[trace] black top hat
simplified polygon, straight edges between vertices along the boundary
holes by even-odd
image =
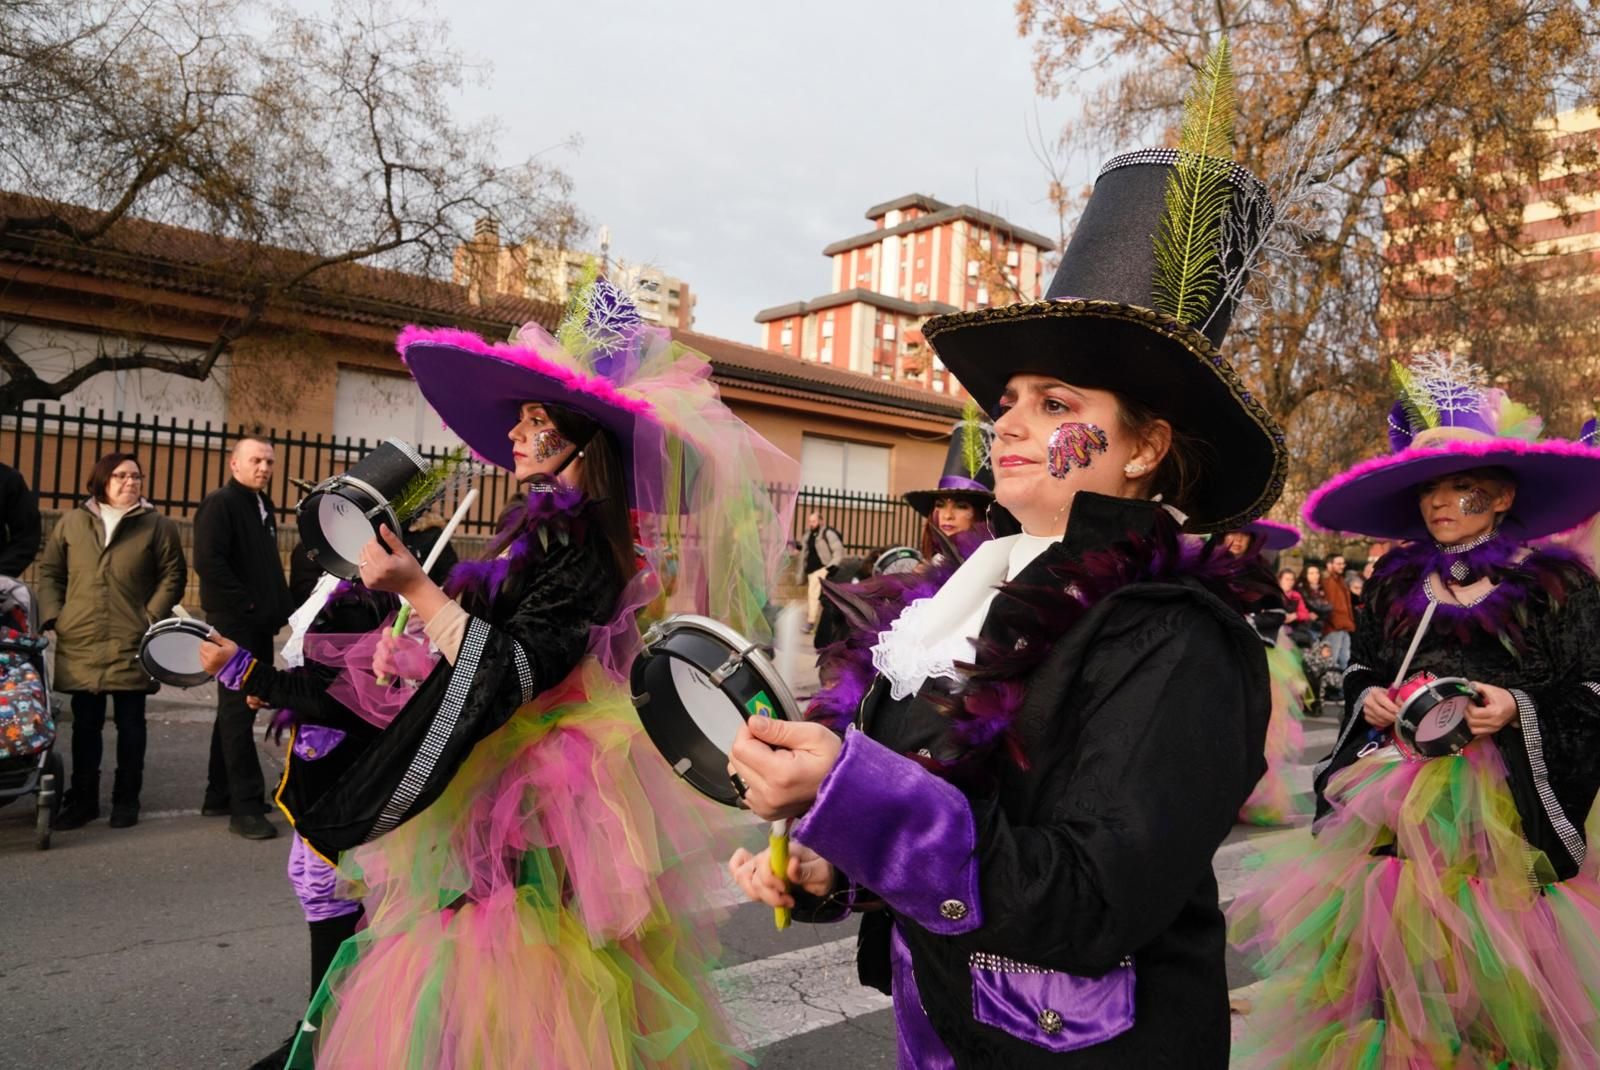
[[[1218,352],[1246,274],[1244,250],[1256,248],[1274,213],[1264,186],[1240,166],[1209,156],[1202,164],[1226,183],[1227,208],[1220,239],[1209,247],[1212,285],[1186,295],[1188,309],[1179,317],[1155,311],[1172,303],[1158,292],[1164,284],[1155,245],[1168,208],[1168,185],[1182,158],[1176,149],[1150,149],[1118,156],[1105,165],[1044,300],[928,319],[922,333],[943,362],[984,408],[992,411],[1012,375],[1030,373],[1055,376],[1075,386],[1109,390],[1138,401],[1202,444],[1201,469],[1189,508],[1189,530],[1206,532],[1236,529],[1269,509],[1282,492],[1287,462],[1283,431]]]
[[[991,427],[973,420],[965,420],[954,425],[942,475],[935,489],[906,492],[903,497],[920,515],[929,516],[936,500],[947,498],[969,502],[981,513],[993,499],[994,480],[989,460]]]

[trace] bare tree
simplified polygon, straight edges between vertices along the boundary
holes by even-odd
[[[0,187],[14,195],[0,200],[0,247],[60,242],[79,250],[115,250],[159,257],[144,223],[169,224],[230,241],[199,243],[183,252],[202,261],[193,267],[224,278],[239,307],[197,357],[143,346],[110,346],[49,382],[0,339],[0,410],[34,399],[58,399],[96,375],[120,369],[149,368],[203,380],[237,341],[259,329],[270,311],[306,287],[335,287],[354,264],[446,278],[456,249],[471,237],[475,219],[491,217],[510,238],[564,245],[582,226],[565,173],[537,153],[511,165],[500,164],[500,132],[492,122],[464,123],[451,112],[449,95],[478,71],[451,47],[442,22],[383,0],[342,0],[323,18],[252,0],[0,0]]]
[[[1261,273],[1268,282],[1237,321],[1228,348],[1235,365],[1286,425],[1297,462],[1285,500],[1290,509],[1326,475],[1381,447],[1386,358],[1441,341],[1467,349],[1500,379],[1521,389],[1560,426],[1572,418],[1571,355],[1592,345],[1595,317],[1574,302],[1580,284],[1554,283],[1558,276],[1593,275],[1574,256],[1536,244],[1524,230],[1524,208],[1534,201],[1590,191],[1596,171],[1595,139],[1552,137],[1547,119],[1557,110],[1600,100],[1600,14],[1581,0],[1136,0],[1017,0],[1018,27],[1035,42],[1035,72],[1042,91],[1072,90],[1083,100],[1069,137],[1104,153],[1172,140],[1184,90],[1219,34],[1228,34],[1238,79],[1237,159],[1293,201],[1292,239],[1276,250],[1291,262]],[[1437,276],[1442,258],[1418,266],[1401,248],[1436,251],[1464,232],[1474,235],[1470,262],[1443,271],[1445,286],[1415,286],[1417,267]]]

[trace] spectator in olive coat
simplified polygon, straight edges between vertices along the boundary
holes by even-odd
[[[154,510],[142,496],[144,474],[135,456],[114,452],[98,460],[89,479],[89,499],[60,518],[47,541],[39,565],[38,594],[42,627],[55,630],[55,689],[71,694],[72,719],[70,784],[56,828],[75,829],[100,816],[99,783],[106,701],[110,696],[117,733],[117,763],[112,792],[112,827],[129,827],[137,822],[146,745],[145,700],[156,688],[138,660],[139,645],[150,624],[169,615],[186,587],[187,565],[175,523]]]

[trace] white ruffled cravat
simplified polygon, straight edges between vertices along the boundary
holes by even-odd
[[[1021,534],[983,543],[935,594],[907,606],[872,650],[873,667],[889,682],[893,699],[901,700],[916,694],[929,678],[960,679],[956,664],[974,660],[975,642],[1001,582],[1011,580],[1059,538]]]

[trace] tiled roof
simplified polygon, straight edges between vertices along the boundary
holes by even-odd
[[[866,210],[865,217],[869,220],[875,220],[894,210],[916,207],[928,212],[935,212],[951,207],[945,203],[927,195],[912,193],[873,206]]]
[[[672,335],[684,344],[705,354],[711,361],[717,381],[759,388],[766,386],[790,396],[820,395],[839,400],[913,411],[941,417],[959,416],[963,403],[952,397],[827,365],[807,361],[697,332],[675,330]]]
[[[0,239],[0,262],[20,263],[180,293],[244,300],[240,278],[261,277],[263,260],[278,272],[308,262],[309,255],[211,235],[191,229],[125,218],[89,247],[53,233],[14,234]],[[560,305],[503,293],[488,295],[480,304],[469,301],[467,287],[404,272],[358,265],[341,265],[316,274],[316,283],[293,288],[283,304],[330,317],[398,330],[409,323],[456,326],[501,339],[515,327],[532,320],[554,330],[563,311]],[[807,363],[729,340],[689,331],[674,331],[674,336],[710,357],[716,380],[797,397],[823,396],[862,408],[919,412],[942,416],[959,411],[960,404],[947,397],[831,367]],[[76,215],[75,225],[86,226],[98,218],[93,210],[55,207],[15,194],[0,192],[0,217],[34,216],[48,209]]]
[[[820,296],[809,301],[796,302],[763,310],[756,314],[755,321],[760,323],[859,302],[907,315],[928,316],[959,311],[957,307],[941,302],[927,301],[915,302],[865,289],[853,288]]]
[[[238,300],[247,299],[249,282],[281,277],[314,262],[310,254],[207,234],[197,230],[125,217],[89,246],[63,235],[44,231],[10,235],[0,240],[0,260],[70,271],[178,292]],[[510,327],[534,320],[552,328],[561,315],[561,305],[502,293],[490,294],[480,304],[469,301],[467,287],[415,274],[359,264],[343,264],[327,267],[283,295],[281,305],[340,319],[398,328],[410,323],[449,324],[501,335]],[[54,205],[16,194],[0,192],[0,217],[30,217],[54,210],[83,227],[101,217],[95,210]]]
[[[914,218],[893,227],[873,229],[830,244],[824,248],[823,255],[830,256],[866,245],[874,244],[888,237],[902,235],[957,220],[973,221],[1046,250],[1054,250],[1054,240],[1036,232],[1017,227],[1001,217],[968,205],[944,206],[928,214]]]

